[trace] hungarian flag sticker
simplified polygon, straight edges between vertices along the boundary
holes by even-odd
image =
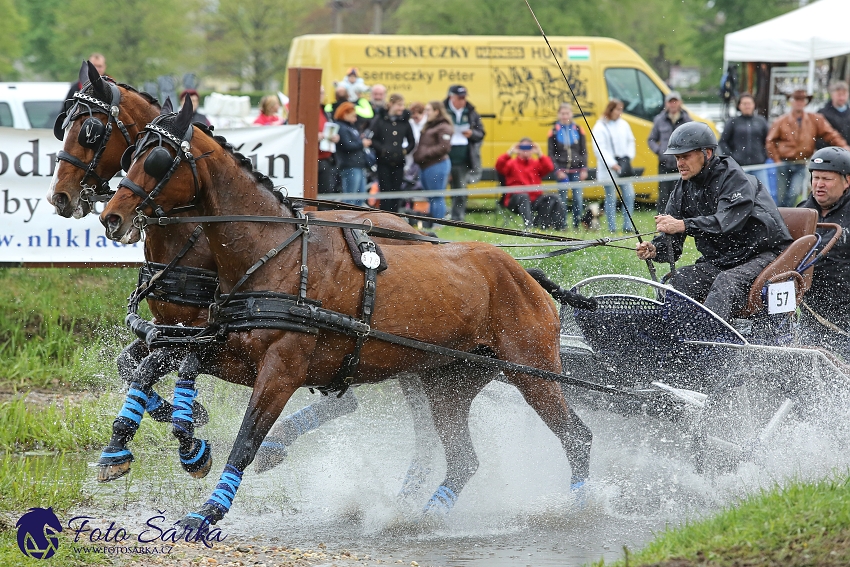
[[[588,46],[568,46],[567,51],[567,60],[572,61],[589,61],[590,57],[590,50]]]

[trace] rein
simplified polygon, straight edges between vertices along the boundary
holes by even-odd
[[[81,91],[74,93],[73,98],[66,101],[64,110],[59,115],[54,126],[54,135],[60,140],[64,139],[64,131],[73,121],[82,116],[88,115],[81,128],[79,136],[79,144],[96,152],[89,164],[63,150],[58,151],[56,161],[64,161],[86,172],[80,182],[82,188],[80,199],[92,205],[96,202],[107,202],[114,193],[109,186],[109,180],[101,177],[95,171],[104,152],[115,125],[120,131],[129,147],[132,143],[127,127],[119,119],[121,95],[116,85],[112,83],[106,83],[110,88],[112,97],[110,102],[102,101]],[[106,125],[94,117],[95,113],[105,114],[107,118]],[[91,177],[95,179],[97,184],[88,186],[85,181]],[[84,91],[92,83],[88,82],[83,88]]]

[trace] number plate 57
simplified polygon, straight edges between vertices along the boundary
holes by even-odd
[[[796,310],[796,299],[794,281],[778,282],[768,285],[768,313],[773,314],[790,312]]]

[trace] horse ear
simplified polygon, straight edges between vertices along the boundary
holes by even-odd
[[[164,115],[173,113],[173,106],[170,97],[168,97],[165,102],[162,106],[161,110],[160,115]]]
[[[111,93],[102,77],[100,75],[96,68],[92,63],[87,61],[88,69],[88,79],[91,83],[93,87],[95,95],[101,100],[106,101],[110,101]]]
[[[192,123],[192,119],[194,115],[194,111],[190,95],[186,95],[183,104],[174,124],[174,127],[176,131],[181,133],[186,132]]]
[[[88,77],[89,70],[88,66],[89,62],[84,60],[82,63],[79,74],[79,85],[83,85],[89,81],[89,75]]]

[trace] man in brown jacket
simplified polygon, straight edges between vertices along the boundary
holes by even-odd
[[[788,97],[791,101],[791,111],[779,117],[773,122],[766,139],[766,149],[768,157],[778,164],[777,171],[777,185],[778,207],[794,207],[800,199],[806,175],[806,162],[816,150],[816,139],[821,138],[830,145],[850,149],[843,137],[836,131],[822,115],[806,112],[805,108],[812,98],[805,90],[800,89],[795,91]],[[801,161],[798,165],[792,162]]]

